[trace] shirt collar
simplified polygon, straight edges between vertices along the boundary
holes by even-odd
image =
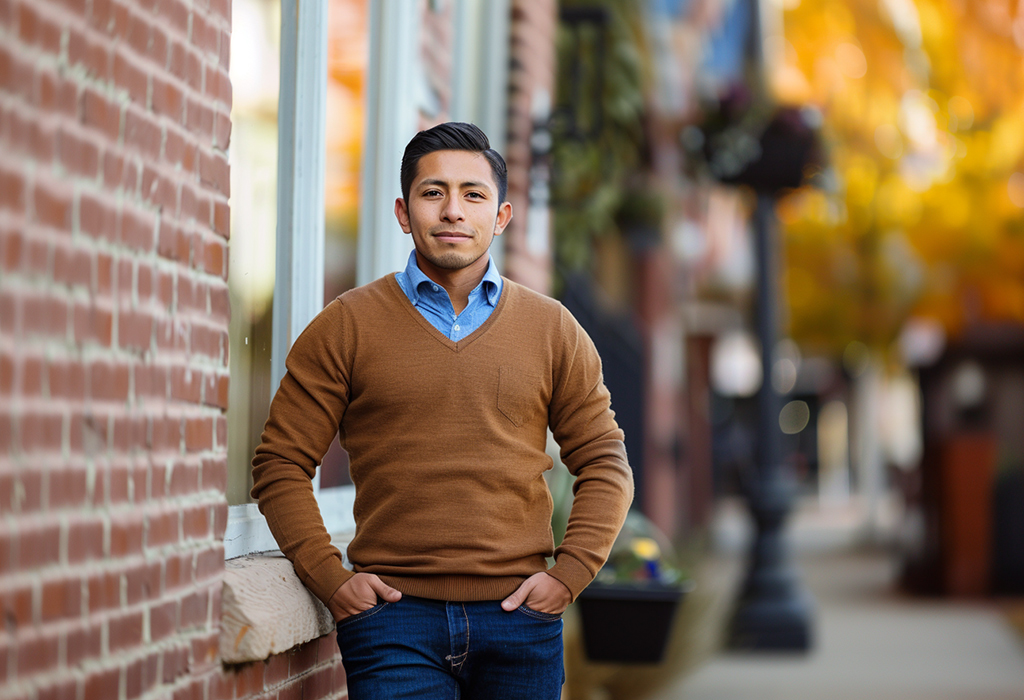
[[[416,260],[416,253],[414,249],[410,254],[405,271],[406,279],[409,285],[409,296],[414,306],[418,305],[421,285],[428,284],[431,288],[437,284],[421,271]],[[493,307],[496,305],[501,293],[502,281],[501,277],[497,270],[493,257],[489,256],[488,266],[480,284],[473,290],[474,292],[482,287],[488,304]]]

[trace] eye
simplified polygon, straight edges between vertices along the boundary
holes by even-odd
[[[467,197],[469,197],[477,199],[485,199],[485,197],[482,193],[476,192],[471,192],[467,193]]]
[[[436,189],[430,189],[423,192],[421,196],[427,197],[431,197],[440,196],[441,192]]]

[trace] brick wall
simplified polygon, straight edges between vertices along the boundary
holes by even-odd
[[[225,155],[230,131],[230,0],[0,0],[0,600],[5,627],[0,640],[0,698],[67,698],[205,697],[206,687],[221,677],[218,649],[225,501],[228,295],[227,291],[228,167]]]

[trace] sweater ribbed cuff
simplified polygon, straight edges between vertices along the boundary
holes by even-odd
[[[564,553],[557,556],[555,565],[547,571],[549,575],[563,583],[569,590],[574,601],[580,593],[592,581],[594,577],[583,563],[570,555]]]
[[[355,574],[343,566],[339,557],[328,557],[319,566],[309,571],[304,582],[309,590],[326,605],[338,588],[351,578]]]

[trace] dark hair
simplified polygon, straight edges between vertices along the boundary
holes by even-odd
[[[507,167],[503,158],[498,152],[490,148],[489,140],[482,130],[474,124],[462,122],[446,122],[420,132],[413,137],[406,147],[401,164],[401,184],[403,197],[408,203],[410,189],[417,172],[418,164],[422,157],[433,152],[443,150],[460,150],[480,153],[486,157],[491,167],[493,176],[498,189],[499,204],[504,203],[507,192]]]

